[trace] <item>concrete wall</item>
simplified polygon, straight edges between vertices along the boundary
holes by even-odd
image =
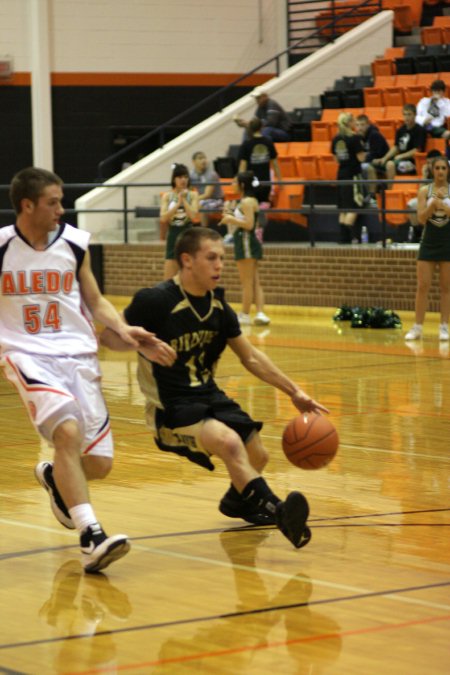
[[[284,49],[286,37],[286,7],[284,0],[228,0],[224,2],[202,0],[38,0],[48,5],[51,61],[50,67],[53,73],[115,73],[243,73]],[[30,27],[30,0],[0,0],[0,54],[8,53],[13,55],[15,71],[31,71],[31,55],[28,34]],[[269,66],[266,72],[274,72]]]

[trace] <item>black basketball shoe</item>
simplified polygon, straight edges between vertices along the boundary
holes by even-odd
[[[311,532],[309,528],[306,524],[309,513],[309,506],[305,497],[299,492],[294,491],[289,493],[285,501],[277,504],[276,511],[276,524],[280,530],[285,536],[296,548],[300,548],[306,545],[311,539]]]
[[[34,470],[35,476],[40,484],[48,493],[52,511],[58,521],[65,527],[69,529],[75,529],[75,526],[67,508],[56,486],[53,476],[53,463],[51,462],[44,461],[37,464]]]
[[[236,491],[230,488],[222,498],[219,504],[219,510],[222,514],[232,518],[240,518],[252,524],[259,525],[272,525],[277,524],[275,514],[271,514],[260,508],[258,508],[244,500],[240,496],[236,496]]]
[[[125,555],[130,550],[130,543],[126,535],[120,534],[108,537],[99,524],[96,523],[87,527],[82,533],[80,537],[80,542],[82,557],[82,564],[86,573],[95,573],[106,567],[111,563]]]

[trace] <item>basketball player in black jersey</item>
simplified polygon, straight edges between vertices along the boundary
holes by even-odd
[[[224,515],[241,518],[255,524],[275,524],[297,549],[308,543],[311,533],[306,523],[309,512],[307,500],[300,492],[291,492],[283,502],[272,491],[260,474],[269,459],[258,434],[263,423],[251,419],[235,402],[219,389],[214,379],[215,368],[222,352],[228,344],[246,369],[259,378],[286,393],[300,412],[329,412],[324,407],[312,399],[274,365],[266,355],[257,349],[242,335],[236,315],[224,298],[224,290],[218,287],[224,260],[224,248],[220,235],[211,229],[199,227],[186,230],[177,240],[175,249],[180,271],[177,276],[154,287],[140,290],[125,311],[125,319],[131,325],[141,326],[154,333],[176,351],[177,357],[171,368],[151,362],[139,353],[138,380],[146,399],[147,422],[155,429],[155,442],[161,450],[175,452],[210,470],[215,469],[210,458],[215,455],[224,462],[231,478],[231,486],[220,502],[219,509]],[[102,344],[115,349],[120,348],[117,337],[109,328],[102,335]]]

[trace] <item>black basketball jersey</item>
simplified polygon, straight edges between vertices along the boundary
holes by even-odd
[[[147,402],[164,408],[175,402],[188,401],[194,395],[203,396],[219,390],[213,378],[217,362],[226,345],[229,338],[237,337],[241,332],[236,314],[224,299],[224,289],[218,288],[202,297],[192,296],[185,292],[176,277],[152,287],[140,290],[134,297],[124,314],[129,325],[136,325],[156,334],[160,339],[171,345],[177,354],[177,359],[171,367],[164,367],[155,363],[151,363],[140,354],[138,374],[141,388],[147,398]]]

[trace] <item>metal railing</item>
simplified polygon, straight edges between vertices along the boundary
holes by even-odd
[[[333,214],[337,215],[342,212],[355,212],[361,215],[376,215],[380,218],[382,247],[385,247],[389,234],[389,229],[395,229],[396,225],[390,225],[388,221],[388,214],[405,214],[405,224],[412,210],[406,209],[394,209],[386,208],[386,189],[392,181],[377,179],[376,183],[380,188],[380,208],[340,208],[334,204],[325,205],[317,203],[316,196],[320,189],[353,184],[353,180],[323,180],[319,181],[303,180],[287,180],[275,182],[267,182],[261,181],[261,186],[272,186],[279,189],[284,186],[303,185],[309,201],[298,208],[270,208],[262,211],[267,219],[272,215],[286,214],[288,221],[290,214],[297,215],[309,216],[308,224],[305,228],[308,232],[310,245],[315,246],[320,229],[314,221],[314,215]],[[93,209],[82,209],[66,208],[64,220],[76,224],[76,218],[79,213],[100,214],[120,214],[123,219],[123,243],[129,243],[130,236],[130,215],[137,216],[147,215],[151,217],[159,218],[159,206],[142,205],[129,207],[128,190],[139,188],[145,189],[156,188],[160,191],[170,189],[169,183],[121,183],[112,185],[100,183],[69,183],[64,185],[65,193],[82,189],[91,190],[97,187],[104,187],[122,191],[122,206],[117,208]],[[424,180],[417,176],[400,177],[400,180],[407,185],[429,184],[429,181]],[[13,209],[0,209],[0,218],[7,216],[10,223],[15,221],[15,213]],[[10,185],[0,185],[0,195],[9,192]],[[209,209],[201,208],[200,213],[217,213],[217,209]],[[373,184],[374,180],[360,180],[361,185]],[[229,183],[222,182],[217,184],[223,186],[232,184],[231,180]]]
[[[218,90],[138,139],[101,161],[98,166],[98,174],[99,180],[105,180],[113,175],[119,161],[127,161],[134,162],[133,156],[152,139],[157,137],[160,146],[164,146],[166,129],[176,125],[184,119],[213,102],[217,103],[215,113],[223,110],[226,95],[251,76],[274,62],[277,77],[280,73],[280,59],[299,47],[309,45],[312,39],[319,38],[319,47],[321,38],[324,44],[332,41],[339,35],[338,28],[345,29],[350,18],[355,16],[355,11],[367,11],[366,19],[381,10],[381,0],[357,0],[350,6],[346,6],[344,11],[339,10],[339,3],[331,0],[330,20],[323,25],[304,36],[288,47]],[[324,5],[316,0],[305,0],[302,5]]]

